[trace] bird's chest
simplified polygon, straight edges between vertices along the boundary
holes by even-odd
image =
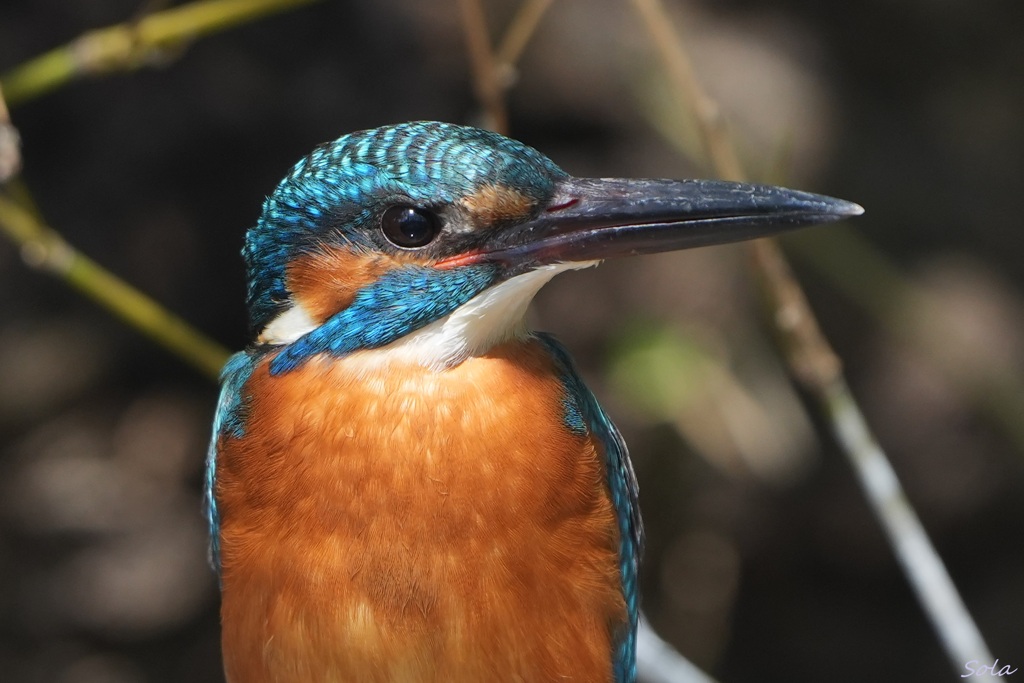
[[[224,645],[228,674],[239,681],[280,680],[545,680],[568,676],[578,680],[610,680],[613,633],[626,618],[617,561],[618,533],[600,444],[566,427],[566,392],[551,362],[538,346],[516,342],[442,372],[411,365],[396,367],[359,360],[316,360],[277,378],[258,367],[246,387],[247,411],[245,437],[221,439],[216,491],[221,519]]]

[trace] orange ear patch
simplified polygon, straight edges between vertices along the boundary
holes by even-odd
[[[536,205],[535,200],[508,186],[491,184],[482,186],[476,192],[461,199],[460,203],[471,215],[477,225],[482,226],[488,226],[499,220],[511,220],[524,219],[528,217]]]
[[[287,284],[295,299],[316,323],[321,323],[336,313],[348,307],[359,290],[375,281],[383,274],[399,265],[394,259],[380,255],[362,254],[347,248],[323,245],[318,251],[296,258],[287,268]]]

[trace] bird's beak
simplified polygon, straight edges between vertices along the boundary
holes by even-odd
[[[511,276],[543,265],[564,262],[585,262],[619,256],[655,253],[732,242],[776,234],[802,226],[832,222],[864,213],[859,205],[839,199],[772,186],[702,180],[591,179],[571,178],[559,182],[555,193],[538,216],[529,221],[497,230],[478,251],[446,260],[448,266],[487,262],[501,264]]]

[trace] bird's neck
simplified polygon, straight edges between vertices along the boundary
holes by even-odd
[[[390,308],[379,303],[379,294],[373,297],[374,308],[361,315],[357,309],[358,302],[325,320],[318,320],[298,301],[272,321],[260,335],[260,343],[286,347],[271,367],[274,372],[290,371],[317,353],[358,356],[360,363],[389,367],[410,363],[437,370],[455,367],[467,358],[481,356],[500,343],[528,335],[524,319],[528,305],[542,286],[561,271],[588,267],[596,262],[548,265],[528,272],[484,289],[437,319],[407,330],[412,321],[395,319],[401,315],[411,315],[415,308],[406,306]],[[431,293],[395,290],[400,297],[427,296]]]

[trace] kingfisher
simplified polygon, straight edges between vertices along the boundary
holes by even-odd
[[[229,683],[336,681],[382,682],[574,681],[632,683],[635,679],[639,605],[638,566],[644,540],[635,477],[622,437],[582,380],[568,352],[550,335],[532,331],[523,323],[527,305],[542,286],[560,272],[588,267],[603,259],[737,241],[857,215],[863,210],[851,202],[782,188],[711,180],[597,179],[572,177],[530,146],[482,129],[436,122],[413,122],[356,132],[319,146],[296,164],[266,200],[257,224],[246,233],[247,299],[254,342],[230,358],[224,370],[205,480],[212,563],[220,576],[223,663]]]

